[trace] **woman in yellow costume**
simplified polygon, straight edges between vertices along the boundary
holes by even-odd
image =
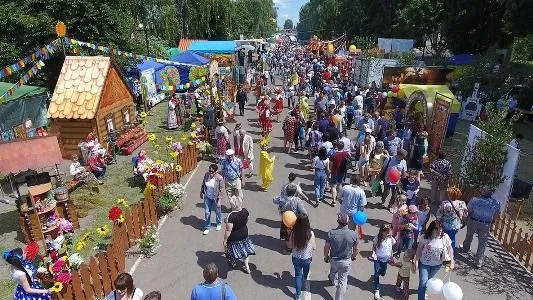
[[[299,103],[301,112],[305,121],[309,120],[309,107],[308,98],[305,92],[302,92]]]
[[[263,182],[261,186],[266,192],[273,181],[273,172],[274,166],[275,156],[270,156],[268,150],[268,138],[264,138],[260,143],[260,147],[261,149],[260,153],[259,172]]]

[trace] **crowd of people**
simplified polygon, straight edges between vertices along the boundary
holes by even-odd
[[[262,179],[261,188],[267,192],[273,182],[276,159],[269,146],[274,122],[282,124],[284,150],[288,153],[306,151],[309,169],[313,172],[313,191],[303,191],[294,173],[288,174],[288,181],[273,200],[280,214],[280,238],[286,253],[291,255],[294,272],[295,300],[304,299],[303,293],[309,290],[308,274],[319,243],[303,201],[310,201],[316,210],[321,205],[340,206],[335,218],[338,226],[328,231],[323,248],[323,260],[330,265],[329,282],[336,287],[335,300],[347,299],[348,276],[352,265],[360,256],[358,246],[363,235],[363,226],[355,220],[356,213],[364,213],[368,201],[364,188],[369,186],[372,196],[380,197],[383,208],[393,213],[390,222],[380,226],[369,257],[374,266],[373,287],[374,299],[380,299],[380,282],[390,266],[398,267],[396,286],[401,299],[409,299],[411,274],[419,273],[418,300],[426,299],[426,284],[443,267],[453,270],[456,251],[469,251],[474,233],[480,237],[474,264],[482,268],[485,248],[491,224],[500,211],[499,202],[491,197],[493,190],[487,186],[481,192],[481,196],[471,199],[468,204],[461,200],[461,191],[450,185],[452,165],[442,153],[431,164],[427,163],[428,132],[422,122],[415,117],[405,116],[399,107],[390,118],[382,114],[383,92],[375,86],[358,87],[349,78],[349,72],[327,58],[314,56],[304,48],[291,44],[280,44],[269,55],[270,68],[255,79],[257,101],[256,110],[261,133],[258,176]],[[221,231],[224,254],[230,268],[239,268],[250,274],[249,258],[257,253],[248,231],[249,212],[243,203],[245,179],[254,176],[254,140],[238,123],[232,131],[221,121],[215,129],[217,163],[211,164],[203,177],[200,195],[205,211],[203,234],[208,235],[211,229],[211,212],[215,211],[216,231]],[[13,269],[13,277],[18,283],[16,299],[49,299],[50,291],[41,289],[25,266],[23,253],[3,256]],[[238,299],[229,285],[218,278],[218,267],[211,263],[203,267],[204,282],[193,287],[190,300]],[[142,291],[134,286],[131,275],[123,273],[114,281],[114,291],[106,298],[124,300],[161,299],[160,293],[154,292],[144,297]],[[179,125],[182,115],[179,99],[174,96],[169,103],[169,128]],[[431,197],[419,197],[421,179],[427,175],[431,182]],[[468,230],[461,248],[456,241],[456,234],[466,225]],[[231,210],[224,218],[221,209],[225,190]],[[138,157],[136,169],[149,159],[143,151]],[[97,177],[105,173],[105,165],[90,171]],[[275,84],[274,73],[282,78],[277,87],[271,90],[268,83]],[[237,94],[238,100],[246,103],[248,99],[241,89]],[[286,215],[295,215],[294,223],[287,224]],[[93,144],[94,156],[101,157],[97,150]],[[312,192],[311,200],[304,192]],[[438,209],[431,211],[431,204]],[[244,103],[240,113],[244,115]]]

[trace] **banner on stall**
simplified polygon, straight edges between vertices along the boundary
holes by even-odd
[[[197,67],[198,65],[183,63],[172,61],[166,59],[162,59],[151,56],[142,55],[130,52],[115,49],[115,48],[106,47],[93,43],[86,42],[64,37],[65,45],[76,45],[88,48],[99,51],[104,53],[109,54],[136,59],[156,62],[167,65],[180,66],[193,67]],[[208,64],[204,64],[205,67]]]
[[[447,97],[439,93],[436,93],[434,105],[432,125],[429,134],[429,150],[436,155],[438,154],[442,146],[447,129],[449,117],[451,110],[451,106],[453,99]]]

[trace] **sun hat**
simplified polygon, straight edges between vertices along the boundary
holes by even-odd
[[[228,157],[229,156],[234,155],[234,150],[232,149],[227,149],[225,153]]]

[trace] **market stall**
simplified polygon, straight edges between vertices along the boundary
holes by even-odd
[[[48,236],[54,238],[58,236],[62,219],[68,220],[75,228],[79,228],[79,224],[75,206],[68,196],[68,189],[62,185],[62,180],[57,171],[57,164],[63,162],[57,136],[51,134],[50,136],[27,139],[20,139],[7,142],[0,142],[0,173],[8,175],[10,181],[17,193],[17,207],[19,211],[18,219],[23,236],[26,241],[36,241],[43,240]],[[52,176],[47,172],[37,172],[42,169],[56,165],[56,184],[52,184]],[[28,195],[21,195],[19,190],[19,185],[27,185]],[[25,172],[21,179],[14,180],[16,175],[20,173]],[[34,170],[29,172],[26,170]]]

